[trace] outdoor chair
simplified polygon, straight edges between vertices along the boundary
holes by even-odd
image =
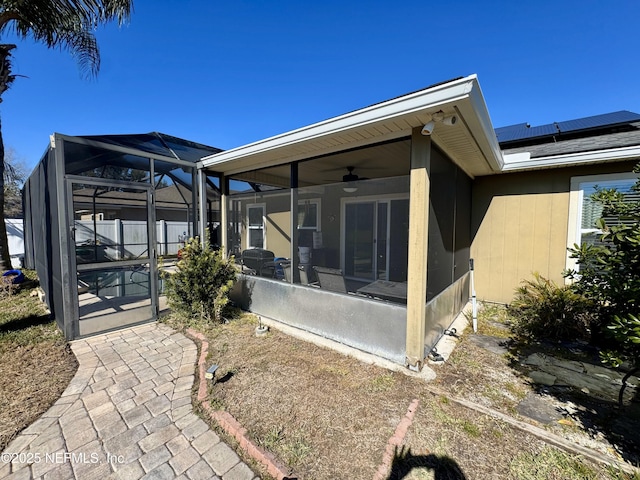
[[[268,277],[274,277],[276,265],[274,261],[275,257],[274,253],[270,251],[258,248],[243,250],[241,256],[241,262],[243,269],[243,273]]]
[[[316,266],[313,266],[320,288],[331,291],[341,293],[348,293],[342,270]]]
[[[278,257],[274,259],[275,269],[275,273],[274,278],[281,280],[286,280],[286,275],[285,268],[290,268],[291,263],[289,259],[282,257]]]

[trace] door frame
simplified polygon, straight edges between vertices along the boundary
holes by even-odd
[[[120,267],[140,265],[148,265],[149,269],[150,295],[150,321],[157,319],[159,312],[159,287],[156,246],[157,248],[154,189],[150,183],[133,182],[73,175],[66,175],[67,211],[67,230],[69,237],[69,246],[73,245],[73,251],[69,253],[70,273],[75,277],[78,271],[86,271],[96,270],[100,267]],[[119,261],[83,264],[79,270],[75,250],[75,215],[73,193],[73,184],[78,184],[102,187],[127,188],[146,192],[147,208],[146,220],[147,224],[147,248],[149,253],[148,258],[137,260],[123,260]],[[79,338],[80,326],[78,281],[70,281],[69,285],[74,304],[75,317],[74,321],[75,325],[74,329],[75,337]],[[127,325],[123,325],[115,328],[121,328]],[[112,330],[112,327],[104,331]],[[96,332],[91,335],[100,333]]]
[[[367,203],[374,203],[373,226],[374,236],[372,247],[373,264],[372,269],[374,277],[377,276],[378,268],[377,250],[378,214],[378,207],[379,203],[386,203],[389,205],[387,217],[386,240],[386,264],[385,266],[386,276],[388,280],[389,272],[390,251],[391,245],[390,238],[391,212],[390,203],[394,200],[409,200],[410,196],[406,193],[395,193],[397,194],[374,195],[351,197],[342,197],[340,209],[341,213],[340,238],[340,265],[343,272],[345,272],[346,260],[346,207],[348,204]],[[374,282],[377,278],[368,279],[345,275],[345,278],[355,280]]]

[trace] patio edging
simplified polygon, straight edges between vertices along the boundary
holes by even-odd
[[[383,455],[383,459],[372,480],[384,480],[389,473],[393,461],[394,455],[399,447],[403,444],[405,438],[408,430],[412,424],[416,412],[419,405],[419,399],[413,399],[409,406],[405,415],[399,422],[393,435],[388,441]]]
[[[193,338],[197,339],[201,343],[200,354],[198,361],[198,388],[197,401],[202,408],[209,416],[213,420],[228,434],[237,440],[241,449],[253,459],[265,467],[268,473],[278,480],[297,480],[297,477],[290,475],[285,467],[276,459],[274,455],[260,447],[247,436],[247,431],[229,412],[214,410],[206,400],[207,392],[207,385],[205,375],[205,362],[208,351],[208,342],[203,334],[194,330],[189,328],[186,333]]]

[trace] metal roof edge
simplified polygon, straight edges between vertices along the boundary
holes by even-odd
[[[145,158],[151,158],[163,161],[168,161],[173,163],[192,166],[196,165],[196,163],[169,156],[145,151],[128,146],[123,146],[110,143],[107,143],[89,138],[91,136],[75,136],[58,133],[55,133],[53,137],[62,139],[63,141],[102,148],[106,150],[114,151],[137,156],[141,156],[141,152]]]

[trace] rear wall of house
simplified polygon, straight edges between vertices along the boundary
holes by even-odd
[[[531,279],[534,271],[558,283],[563,283],[562,271],[566,268],[567,252],[567,240],[569,224],[569,197],[572,177],[632,171],[635,161],[566,168],[561,168],[494,175],[476,178],[473,183],[472,196],[472,239],[471,256],[475,262],[475,287],[478,299],[503,303],[511,302],[515,290],[523,279]]]

